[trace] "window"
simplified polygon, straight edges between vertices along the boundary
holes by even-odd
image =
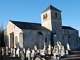
[[[43,20],[46,19],[47,19],[47,12],[44,16],[43,14]]]
[[[39,35],[43,35],[42,32],[38,32]]]
[[[45,42],[47,42],[47,38],[45,38]]]
[[[59,17],[58,16],[56,11],[55,14],[55,18]]]

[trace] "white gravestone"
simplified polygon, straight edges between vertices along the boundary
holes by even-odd
[[[30,52],[31,54],[29,47],[28,50],[26,52],[26,56],[28,59],[29,60],[30,60]]]
[[[33,60],[35,53],[35,51],[33,49],[31,54],[32,60]]]
[[[8,55],[8,47],[6,45],[6,55]]]
[[[48,50],[48,54],[51,54],[51,45],[49,41]]]
[[[4,49],[2,47],[2,57],[4,54]]]
[[[70,50],[70,46],[67,42],[67,50]]]
[[[34,50],[37,50],[37,46],[35,44],[34,46]]]
[[[33,51],[32,49],[31,57],[34,57],[35,53],[34,49]]]
[[[13,50],[14,54],[13,57],[15,57],[15,47]]]
[[[16,53],[18,56],[19,58],[20,54],[20,50],[19,47],[16,51]]]
[[[23,48],[24,54],[25,52],[25,48]]]
[[[12,47],[11,50],[11,58],[13,56],[13,52],[14,52]]]
[[[65,55],[65,51],[64,46],[61,45],[61,42],[58,41],[56,46],[54,46],[53,53],[55,55],[59,55],[60,53],[62,57],[63,56]]]

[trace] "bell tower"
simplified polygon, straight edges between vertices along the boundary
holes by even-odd
[[[42,12],[41,17],[41,25],[49,30],[54,34],[52,35],[56,34],[56,37],[53,36],[54,39],[55,37],[54,41],[54,45],[58,40],[62,42],[63,38],[62,37],[62,25],[61,12],[60,10],[51,5],[47,8],[47,9]]]

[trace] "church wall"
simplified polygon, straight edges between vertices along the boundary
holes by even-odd
[[[15,38],[17,35],[18,41],[19,43],[19,33],[22,32],[21,29],[20,29],[11,22],[9,21],[6,28],[6,34],[8,38],[8,40],[4,40],[7,41],[9,48],[10,46],[10,42],[9,44],[10,40],[10,34],[13,33],[14,33],[14,43],[16,41]],[[13,44],[15,45],[15,43]],[[5,42],[5,43],[6,43],[7,42]],[[13,43],[13,42],[12,41],[12,43]],[[14,47],[15,47],[16,46],[14,46]]]
[[[63,39],[64,43],[63,43],[66,48],[68,47],[66,47],[67,45],[68,42],[72,50],[74,50],[78,48],[78,33],[77,32],[79,31],[75,30],[71,30],[63,29]]]
[[[49,39],[50,41],[50,32],[39,30],[23,30],[23,37],[24,41],[23,39],[24,43],[23,43],[25,48],[34,48],[34,45],[37,45],[39,49],[40,47],[42,49],[43,48],[43,44],[45,40],[46,37],[47,39],[46,45],[47,44],[48,44]]]

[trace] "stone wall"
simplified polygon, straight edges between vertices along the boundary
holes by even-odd
[[[69,43],[71,50],[79,49],[78,48],[78,40],[79,40],[78,36],[79,36],[77,32],[79,31],[75,30],[71,30],[63,29],[63,44],[66,48],[67,43]]]
[[[24,43],[23,41],[24,47],[25,48],[33,48],[35,44],[36,46],[37,44],[38,48],[43,48],[43,44],[45,40],[46,39],[47,39],[46,43],[47,45],[50,39],[50,32],[46,31],[36,30],[23,30],[23,37]]]

